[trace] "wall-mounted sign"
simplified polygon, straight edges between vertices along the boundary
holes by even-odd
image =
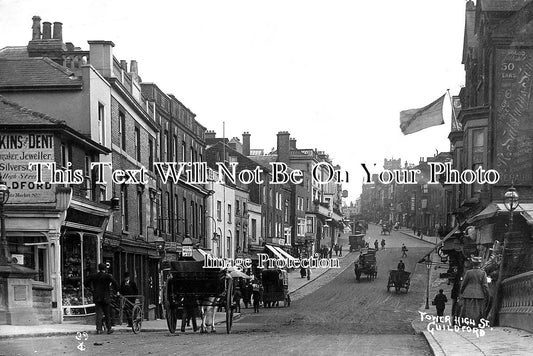
[[[0,133],[0,176],[5,183],[6,181],[10,194],[8,204],[41,203],[46,203],[55,202],[55,190],[53,185],[49,183],[40,184],[36,184],[36,172],[29,169],[28,164],[31,162],[54,162],[54,134],[23,133]],[[46,175],[42,178],[45,182],[49,182],[51,177]]]
[[[531,89],[533,78],[533,50],[517,48],[518,49],[500,49],[496,50],[495,66],[496,70],[495,77],[495,131],[494,135],[495,141],[495,168],[500,174],[501,178],[498,183],[499,185],[522,184],[530,184],[533,179],[533,123],[530,116],[533,115]]]

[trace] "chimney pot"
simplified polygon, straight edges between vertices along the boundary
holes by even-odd
[[[60,22],[54,22],[53,33],[53,38],[62,41],[62,23]]]
[[[207,130],[205,133],[205,138],[208,139],[215,139],[216,137],[216,132],[212,130]]]
[[[40,40],[41,38],[41,18],[38,16],[33,16],[32,21],[33,19],[32,32],[32,40]]]
[[[51,39],[51,23],[49,22],[43,22],[43,27],[42,31],[43,31],[42,35],[42,39]]]
[[[127,67],[128,69],[127,61],[125,60],[121,60],[120,63],[122,69],[126,72],[128,72]]]

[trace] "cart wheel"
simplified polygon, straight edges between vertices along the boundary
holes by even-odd
[[[141,330],[142,323],[143,319],[143,311],[141,306],[136,304],[133,308],[132,313],[132,331],[136,334],[140,332]]]
[[[233,313],[233,309],[234,309],[232,304],[233,294],[233,284],[231,279],[227,279],[226,282],[226,303],[225,307],[226,315],[226,330],[227,334],[230,334],[232,326]]]
[[[171,308],[173,307],[170,307],[166,308],[166,318],[168,329],[170,333],[175,333],[177,324],[178,307],[177,309],[177,307]]]

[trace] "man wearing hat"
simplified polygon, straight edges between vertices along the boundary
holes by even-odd
[[[116,291],[118,288],[118,284],[114,278],[109,274],[106,273],[106,265],[101,262],[98,266],[98,273],[89,276],[84,285],[93,291],[93,300],[95,304],[96,318],[96,324],[97,334],[102,334],[102,315],[104,315],[108,334],[113,332],[111,325],[112,317],[110,305],[111,298],[110,291],[111,293],[110,286],[111,284]]]
[[[123,296],[127,296],[138,295],[138,289],[136,284],[130,277],[130,273],[125,271],[124,275],[124,279],[120,287],[120,292]],[[131,303],[135,304],[136,297],[127,297],[127,299],[130,303],[125,303],[124,308],[126,312],[128,323],[128,327],[132,327],[132,310],[133,306]]]
[[[460,291],[463,302],[461,313],[461,317],[468,318],[474,320],[477,326],[483,315],[485,300],[488,295],[488,285],[486,273],[480,267],[482,261],[482,257],[471,257],[472,269],[467,271],[462,282]]]

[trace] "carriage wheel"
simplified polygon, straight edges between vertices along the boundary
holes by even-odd
[[[178,314],[178,308],[176,307],[172,308],[169,306],[166,310],[166,318],[168,329],[170,333],[175,333],[177,324]]]
[[[141,306],[136,304],[133,308],[132,313],[132,331],[136,334],[140,332],[141,330],[142,323],[143,319],[143,311]]]
[[[226,303],[225,307],[226,315],[226,328],[227,334],[230,334],[232,326],[233,312],[233,307],[232,303],[233,295],[233,284],[231,279],[227,279],[226,282]]]

